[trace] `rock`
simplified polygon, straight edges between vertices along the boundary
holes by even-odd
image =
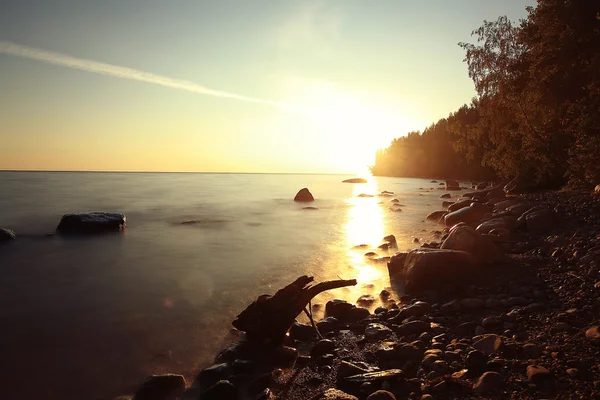
[[[453,227],[450,231],[448,236],[442,244],[441,249],[456,250],[466,252],[473,255],[479,263],[485,264],[494,263],[500,260],[503,256],[503,252],[494,242],[480,234],[468,225],[460,224]]]
[[[465,361],[465,365],[468,369],[479,370],[483,369],[487,365],[488,357],[484,353],[478,350],[474,350],[469,352]]]
[[[341,390],[330,388],[314,397],[310,400],[358,400],[358,398],[354,396],[341,391]]]
[[[337,379],[342,379],[349,376],[363,374],[363,373],[374,372],[369,370],[368,370],[357,365],[346,361],[342,360],[339,365],[337,372]]]
[[[439,374],[439,375],[443,375],[447,373],[449,369],[449,366],[447,362],[442,360],[439,360],[432,363],[430,369],[431,367],[431,370]]]
[[[445,211],[435,211],[431,213],[426,217],[427,220],[431,220],[438,221],[446,215],[449,213]]]
[[[341,181],[344,183],[367,183],[367,180],[363,178],[350,178],[352,179],[348,179]]]
[[[362,198],[373,198],[374,196],[374,195],[362,193],[357,196],[357,197]]]
[[[506,211],[510,212],[513,216],[518,217],[519,217],[525,212],[531,208],[532,207],[528,204],[516,204],[506,208]]]
[[[182,395],[185,390],[186,383],[183,375],[167,374],[165,375],[158,375],[150,376],[135,393],[133,400],[160,400],[175,399]]]
[[[10,230],[11,229],[0,228],[0,243],[3,242],[10,241],[16,239],[16,235],[14,231]]]
[[[513,230],[516,225],[517,221],[515,217],[507,216],[503,217],[497,218],[482,222],[481,224],[477,226],[476,231],[482,234],[486,234],[490,233],[493,229],[501,229],[509,231],[509,232]]]
[[[286,346],[282,346],[275,349],[272,356],[272,362],[275,367],[286,368],[291,368],[295,363],[298,356],[298,350],[294,348]]]
[[[496,211],[503,211],[512,206],[519,204],[519,200],[515,199],[508,199],[510,200],[505,200],[495,203],[494,207]]]
[[[553,376],[551,372],[543,366],[533,365],[529,365],[526,370],[526,373],[529,381],[535,384],[539,384],[549,380],[553,380]]]
[[[306,210],[319,210],[319,208],[315,207],[304,207],[301,209]]]
[[[323,319],[316,323],[316,325],[318,329],[321,334],[325,334],[331,332],[335,330],[339,327],[340,323],[340,322],[337,318],[331,317],[327,317]]]
[[[481,376],[477,382],[473,387],[473,389],[476,393],[483,394],[488,394],[497,391],[503,383],[503,378],[499,373],[495,372],[488,371]]]
[[[218,363],[206,368],[200,372],[196,379],[200,382],[206,385],[211,385],[215,383],[220,380],[228,378],[231,373],[231,367],[226,363]]]
[[[367,397],[367,400],[396,400],[396,399],[395,395],[388,391],[384,390],[377,390]]]
[[[445,222],[446,226],[451,227],[461,222],[468,224],[479,224],[480,220],[485,216],[488,211],[486,207],[478,203],[472,203],[470,206],[451,212],[444,217]]]
[[[546,233],[553,229],[556,225],[556,216],[554,212],[549,210],[542,210],[527,214],[525,218],[528,231],[534,233]]]
[[[308,188],[302,188],[296,195],[294,199],[294,201],[299,202],[310,202],[314,201],[314,198]]]
[[[535,344],[529,343],[528,343],[523,346],[522,352],[525,358],[529,359],[533,359],[538,358],[542,353],[542,349],[541,351],[540,347]]]
[[[448,208],[450,206],[456,203],[452,202],[453,201],[443,201],[442,203],[442,207]]]
[[[392,334],[392,330],[386,326],[378,323],[369,323],[365,329],[365,336],[369,339],[382,339],[387,337]]]
[[[498,353],[501,348],[503,344],[502,339],[500,336],[493,334],[488,334],[474,343],[473,343],[472,347],[488,355]]]
[[[446,190],[461,190],[459,183],[457,181],[448,179],[448,180],[445,181]]]
[[[62,217],[60,222],[56,229],[57,232],[61,234],[89,234],[109,232],[117,232],[123,230],[126,225],[126,217],[121,214],[101,212],[90,212],[88,213],[66,214]]]
[[[472,337],[474,332],[477,327],[477,323],[473,321],[469,321],[471,322],[467,322],[463,323],[456,327],[456,333],[461,336],[465,336]]]
[[[403,282],[408,292],[418,292],[454,284],[459,285],[467,283],[472,277],[479,264],[476,258],[468,252],[443,249],[442,250],[421,248],[412,250],[408,253],[399,253],[392,257],[387,266],[391,281]]]
[[[375,301],[375,298],[371,295],[361,295],[357,300],[357,304],[361,305],[362,306],[368,306],[372,305]]]
[[[588,329],[587,329],[585,334],[587,339],[591,343],[595,345],[600,345],[600,326],[594,326]]]
[[[317,342],[313,347],[309,355],[313,358],[317,358],[323,355],[327,354],[331,354],[335,351],[336,346],[334,342],[328,339],[322,339]]]
[[[305,341],[310,339],[316,336],[315,330],[312,326],[299,323],[295,321],[290,328],[289,333],[290,338],[301,341]]]
[[[350,310],[346,317],[345,322],[357,322],[362,320],[370,316],[371,315],[369,311],[367,309],[359,307],[354,307],[354,308]]]
[[[345,320],[350,310],[356,307],[354,305],[343,300],[337,299],[327,301],[325,309],[325,315],[329,317],[333,317],[341,321]]]
[[[451,198],[451,195],[448,193],[441,195],[440,198]]]
[[[388,235],[383,238],[383,241],[387,242],[391,244],[395,244],[397,243],[396,238],[394,235]]]
[[[473,200],[469,199],[464,199],[456,202],[449,206],[448,209],[449,212],[453,212],[470,206],[473,202]]]
[[[393,326],[396,333],[400,336],[405,336],[413,334],[417,335],[431,330],[430,322],[416,320],[405,323],[401,325],[397,325]]]
[[[388,370],[380,371],[350,376],[343,379],[344,382],[354,384],[362,384],[368,382],[373,383],[373,382],[396,381],[404,379],[404,374],[402,370],[398,369],[392,369]]]
[[[239,394],[238,390],[230,381],[226,380],[221,380],[211,387],[200,397],[204,400],[235,400],[239,399]]]
[[[476,310],[481,309],[485,307],[485,301],[481,299],[477,298],[468,298],[464,299],[459,302],[461,307],[461,308],[469,310]]]

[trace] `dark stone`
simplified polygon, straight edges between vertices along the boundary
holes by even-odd
[[[444,198],[451,198],[451,195],[448,193],[442,195],[439,197]]]
[[[466,322],[456,327],[456,333],[461,336],[465,336],[472,337],[478,324],[473,321],[469,321],[471,322]]]
[[[484,369],[487,363],[488,357],[484,353],[478,350],[474,350],[469,352],[465,361],[465,366],[469,369],[479,370]]]
[[[336,347],[335,343],[328,339],[322,339],[315,344],[311,350],[310,354],[312,358],[317,358],[325,354],[329,354],[333,353]]]
[[[431,331],[430,322],[421,321],[417,320],[418,321],[411,321],[401,325],[394,325],[393,327],[397,334],[401,336],[405,336],[415,334],[413,335],[418,335],[424,332]]]
[[[316,325],[318,329],[321,334],[325,334],[331,332],[335,330],[340,326],[340,322],[337,318],[333,317],[327,317],[316,323]]]
[[[478,224],[484,218],[485,214],[489,212],[487,208],[477,203],[472,203],[470,206],[451,212],[444,217],[445,222],[446,226],[450,227],[462,222],[469,224]]]
[[[325,314],[329,317],[333,317],[339,320],[343,320],[347,315],[349,311],[356,307],[354,305],[343,300],[335,299],[326,303]]]
[[[384,390],[377,390],[367,397],[367,400],[396,400],[396,399],[395,395],[388,391]]]
[[[529,381],[535,384],[541,384],[545,382],[553,380],[553,376],[551,372],[543,366],[535,365],[529,365],[526,370],[527,376]]]
[[[67,235],[74,234],[91,234],[109,232],[118,232],[124,229],[126,225],[126,217],[121,214],[101,212],[91,212],[87,213],[67,214],[62,217],[60,222],[56,229],[58,233]]]
[[[170,374],[165,375],[160,375],[150,376],[142,385],[135,394],[133,400],[163,400],[173,398],[177,398],[182,395],[185,390],[186,383],[184,377],[180,375]]]
[[[11,229],[0,228],[0,242],[11,241],[15,239],[16,239],[16,235],[14,231],[10,230]]]
[[[594,326],[588,329],[587,329],[585,334],[588,341],[593,344],[596,345],[600,345],[600,326]]]
[[[341,391],[341,390],[330,388],[314,397],[310,400],[358,400],[358,398],[354,396]]]
[[[503,382],[503,378],[499,373],[495,372],[487,372],[482,375],[472,389],[477,393],[482,394],[486,394],[494,392],[499,389]]]
[[[346,322],[357,322],[363,320],[371,315],[369,310],[364,308],[359,307],[355,307],[349,311],[346,317]]]
[[[229,364],[225,363],[220,363],[211,366],[201,371],[197,377],[198,381],[206,385],[211,385],[220,380],[226,379],[231,373],[231,368]]]
[[[314,197],[313,196],[308,189],[309,188],[302,188],[296,195],[294,199],[294,201],[299,202],[310,202],[314,201]]]
[[[431,213],[426,217],[429,220],[439,221],[439,220],[444,217],[449,213],[446,211],[435,211]]]
[[[306,325],[296,322],[294,322],[290,328],[289,333],[290,338],[301,341],[305,341],[316,337],[316,333],[314,328],[310,325]]]
[[[239,400],[239,393],[237,388],[229,381],[225,380],[221,380],[209,388],[202,396],[202,400]]]
[[[298,356],[298,351],[294,348],[284,346],[276,348],[272,355],[272,362],[275,367],[288,368],[292,367],[295,363]]]

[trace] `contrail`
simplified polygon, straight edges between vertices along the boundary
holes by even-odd
[[[261,99],[208,88],[191,81],[176,79],[139,70],[91,60],[78,58],[63,54],[23,45],[7,41],[0,40],[0,53],[6,54],[79,70],[111,76],[124,79],[135,80],[200,94],[224,98],[234,99],[240,101],[263,104],[286,110],[303,113],[310,113],[309,109],[284,102]]]

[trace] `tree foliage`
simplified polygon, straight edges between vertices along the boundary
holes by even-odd
[[[579,0],[538,0],[537,6],[528,8],[528,17],[516,25],[504,16],[492,22],[484,21],[483,25],[474,31],[475,43],[458,43],[465,51],[469,75],[473,80],[478,96],[468,105],[428,128],[422,133],[413,133],[393,141],[389,148],[379,153],[373,169],[374,174],[417,176],[413,167],[405,166],[406,162],[415,162],[421,175],[466,177],[475,179],[493,173],[501,177],[523,176],[539,187],[556,187],[569,181],[581,184],[595,184],[600,182],[600,2]],[[425,162],[414,154],[426,153],[428,157],[438,161]],[[441,157],[433,150],[441,146],[445,151]],[[416,146],[407,157],[404,149],[408,146]]]

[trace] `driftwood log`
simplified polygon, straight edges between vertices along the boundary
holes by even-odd
[[[281,289],[272,296],[268,295],[262,295],[237,316],[232,325],[237,329],[246,333],[248,340],[275,347],[282,344],[286,334],[298,315],[303,311],[312,298],[325,291],[337,288],[356,285],[356,280],[341,280],[327,281],[311,285],[315,278],[307,276],[301,276],[292,283]]]

